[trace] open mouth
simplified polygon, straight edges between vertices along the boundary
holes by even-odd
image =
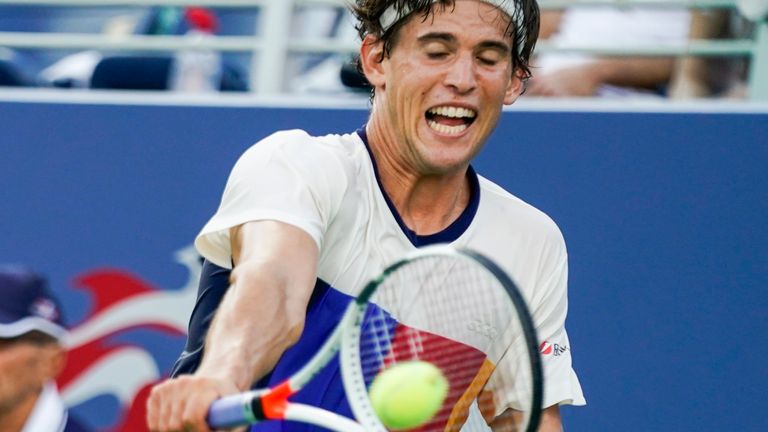
[[[450,135],[458,135],[464,131],[475,121],[477,113],[471,109],[461,107],[449,106],[438,106],[430,109],[425,113],[426,119],[429,126],[438,133]]]

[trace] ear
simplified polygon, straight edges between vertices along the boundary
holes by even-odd
[[[503,102],[506,105],[510,105],[514,103],[517,99],[523,92],[525,88],[524,72],[519,69],[514,71],[511,79],[507,86]]]
[[[363,41],[360,50],[360,63],[364,74],[369,83],[375,88],[383,88],[386,82],[384,70],[383,66],[384,42],[372,35],[367,35]]]

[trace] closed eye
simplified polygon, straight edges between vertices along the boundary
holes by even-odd
[[[451,53],[455,44],[455,39],[452,35],[439,33],[431,33],[419,37],[419,42],[426,57],[431,60],[441,60],[447,58]]]
[[[484,65],[491,66],[498,64],[498,59],[494,58],[490,58],[479,56],[478,59],[479,62]]]
[[[449,53],[446,51],[442,51],[438,52],[428,52],[426,56],[430,59],[438,60],[439,59],[443,59],[447,57]]]
[[[479,63],[486,66],[496,66],[505,61],[509,56],[506,52],[495,49],[485,49],[477,53],[476,58]]]

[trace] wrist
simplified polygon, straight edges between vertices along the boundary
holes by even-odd
[[[201,378],[208,379],[216,382],[221,386],[228,388],[234,387],[239,391],[245,391],[249,389],[251,382],[244,375],[241,368],[226,365],[222,362],[209,362],[203,361],[194,375]]]

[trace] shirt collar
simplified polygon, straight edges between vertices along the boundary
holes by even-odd
[[[59,432],[63,431],[67,420],[67,412],[62,400],[54,383],[50,382],[45,384],[29,417],[26,422],[22,432],[35,432],[46,431]]]

